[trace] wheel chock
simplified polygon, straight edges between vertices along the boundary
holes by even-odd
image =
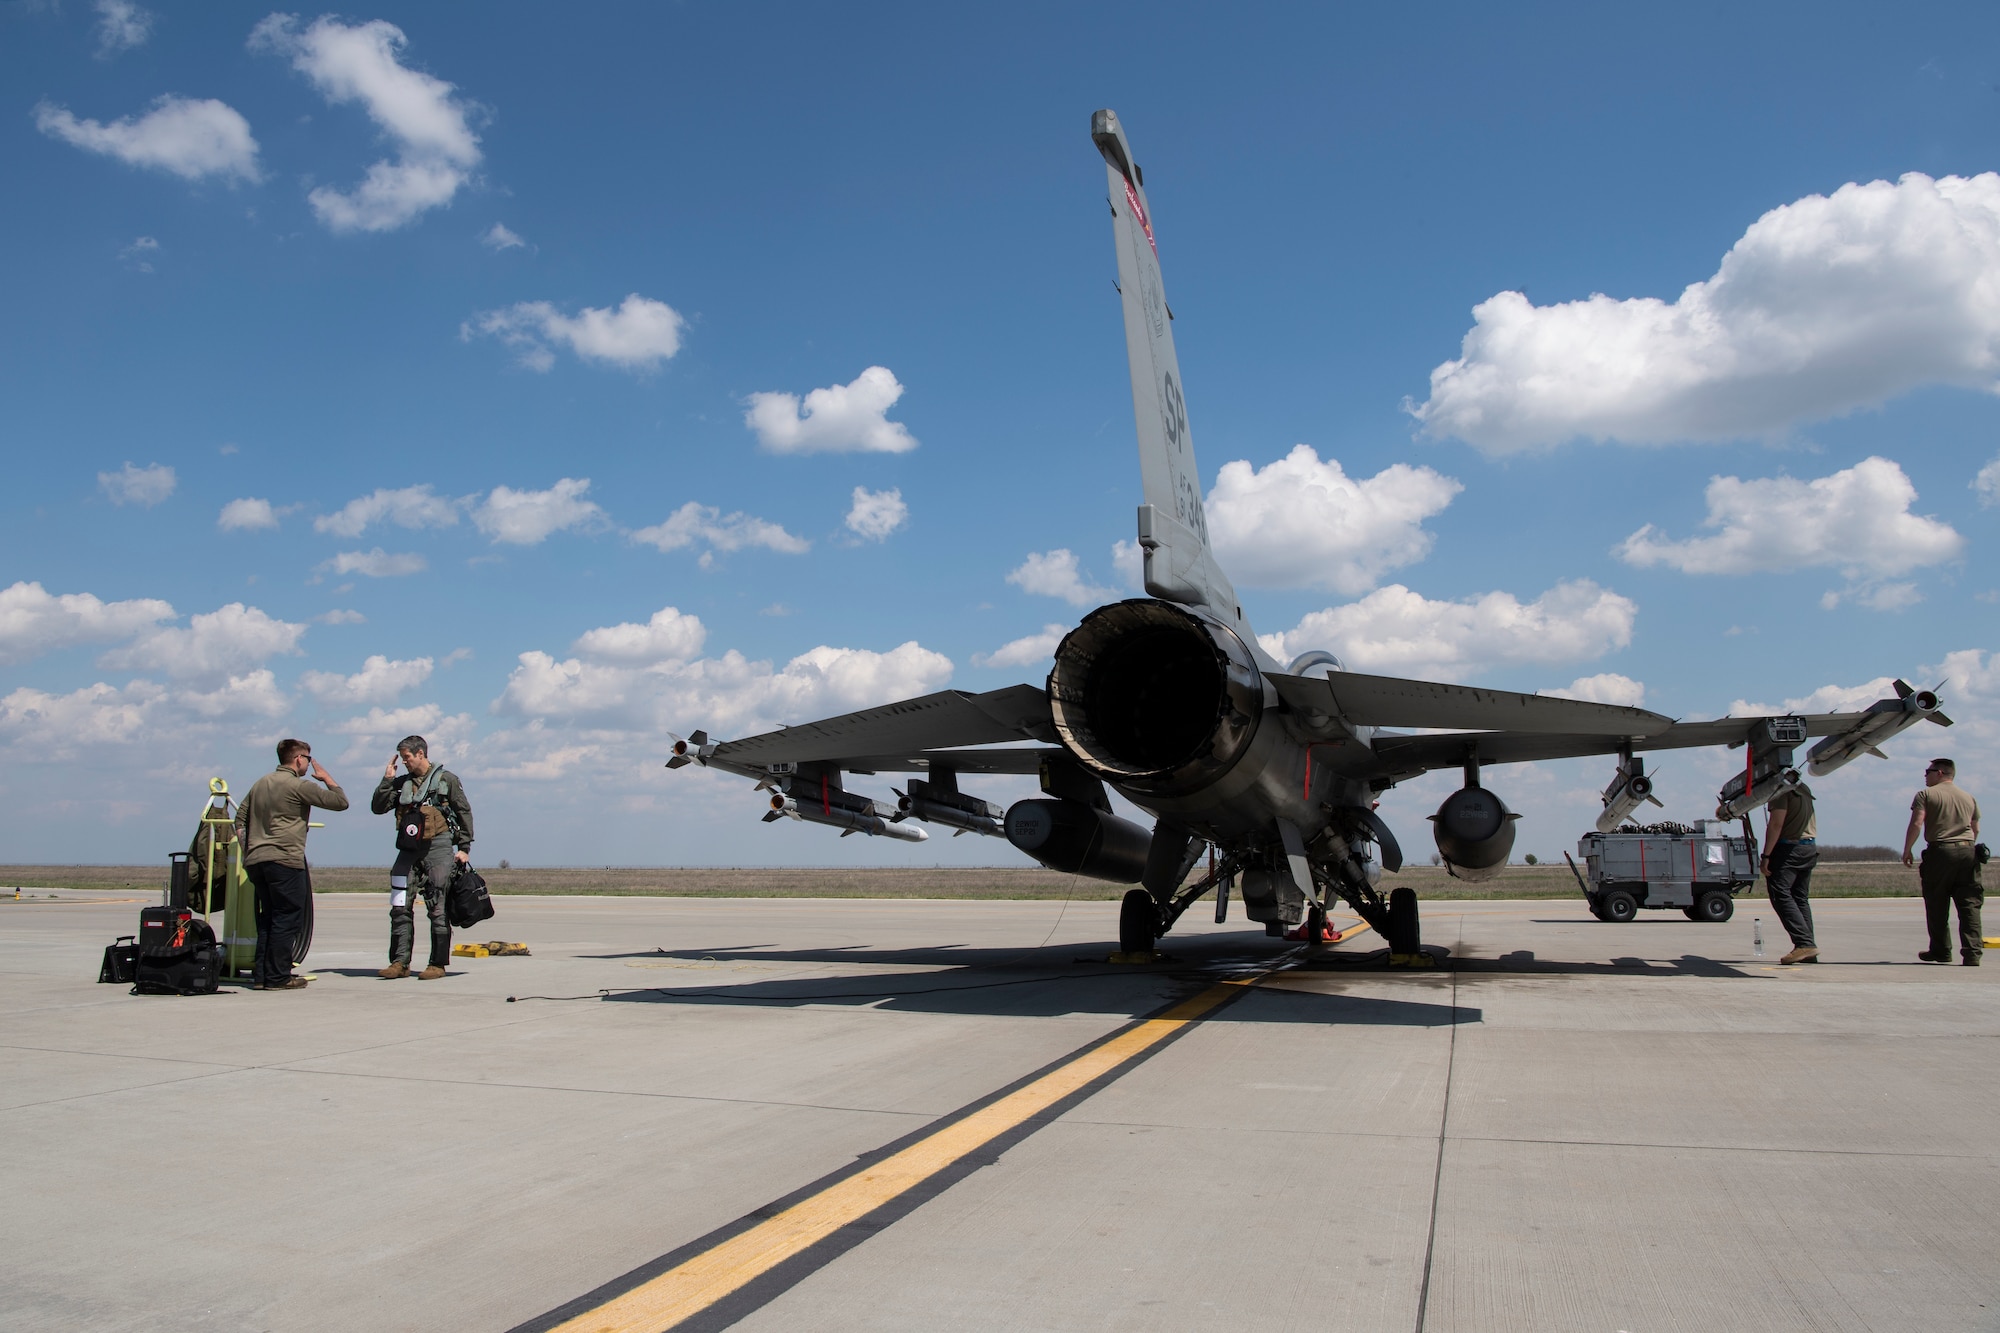
[[[1114,952],[1107,957],[1106,962],[1111,964],[1128,965],[1146,965],[1156,963],[1163,960],[1163,955],[1153,951],[1143,951],[1141,952]]]
[[[1427,952],[1405,953],[1391,953],[1389,957],[1389,965],[1396,968],[1415,969],[1429,969],[1436,967],[1436,958]]]
[[[482,944],[464,944],[454,945],[451,951],[453,957],[479,958],[505,956],[530,956],[530,950],[523,944],[514,942],[492,941]]]

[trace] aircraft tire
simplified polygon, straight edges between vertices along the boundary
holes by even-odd
[[[1119,918],[1119,947],[1121,952],[1128,954],[1143,954],[1152,952],[1157,938],[1159,916],[1157,904],[1149,891],[1141,888],[1127,890],[1121,903]]]
[[[1421,950],[1421,934],[1417,899],[1413,889],[1406,887],[1397,887],[1391,891],[1388,906],[1388,944],[1392,953],[1404,955],[1415,954]]]

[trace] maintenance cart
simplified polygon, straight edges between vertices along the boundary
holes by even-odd
[[[1579,839],[1578,853],[1588,872],[1576,874],[1594,915],[1607,922],[1631,922],[1639,909],[1680,908],[1691,920],[1720,923],[1731,919],[1736,891],[1755,886],[1757,863],[1749,833],[1733,835],[1726,831],[1732,826],[1721,821],[1699,821],[1694,825],[1663,823],[1644,826],[1625,825],[1610,833],[1592,832]]]

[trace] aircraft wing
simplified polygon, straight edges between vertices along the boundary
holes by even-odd
[[[1661,734],[1675,725],[1670,717],[1637,708],[1441,683],[1336,671],[1326,678],[1266,673],[1284,702],[1311,727],[1320,727],[1336,719],[1355,725],[1462,729],[1611,740],[1606,749],[1613,752],[1630,739]],[[1463,740],[1454,754],[1463,755]]]
[[[1502,730],[1404,735],[1376,735],[1370,744],[1387,772],[1400,778],[1437,768],[1455,767],[1464,762],[1469,746],[1475,747],[1480,764],[1499,764],[1619,753],[1628,743],[1633,752],[1743,744],[1753,727],[1767,720],[1763,716],[1723,718],[1711,721],[1674,723],[1648,734],[1619,735]],[[1865,714],[1851,712],[1802,715],[1808,737],[1833,735],[1853,727]]]
[[[776,765],[823,763],[852,771],[923,771],[944,761],[931,758],[940,751],[1032,741],[1056,741],[1045,691],[1035,686],[1019,685],[979,694],[948,690],[719,744],[702,756],[709,765],[749,776],[764,776]],[[1035,772],[1042,752],[1014,751],[1015,758],[995,758],[993,751],[968,751],[955,766],[969,772]]]

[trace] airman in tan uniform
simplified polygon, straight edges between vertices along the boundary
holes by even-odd
[[[1979,966],[1983,949],[1982,924],[1983,886],[1975,849],[1979,833],[1979,810],[1976,798],[1955,784],[1955,764],[1951,759],[1934,759],[1925,772],[1926,788],[1915,795],[1902,858],[1906,867],[1914,863],[1912,851],[1920,830],[1927,843],[1919,865],[1930,947],[1918,956],[1926,962],[1949,963],[1952,957],[1949,934],[1951,908],[1957,909],[1961,963],[1966,966]]]

